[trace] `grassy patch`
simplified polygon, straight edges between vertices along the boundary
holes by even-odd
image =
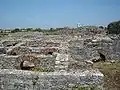
[[[93,66],[93,68],[97,69],[95,68],[97,68],[103,73],[105,77],[104,78],[104,86],[105,90],[120,90],[120,62],[111,63],[109,62],[98,62],[100,63],[95,63]]]
[[[77,85],[79,86],[76,85],[72,87],[72,90],[102,90],[97,87],[98,86],[92,85]]]
[[[49,30],[42,32],[46,35],[59,35],[59,34],[58,30],[50,30],[48,31]]]

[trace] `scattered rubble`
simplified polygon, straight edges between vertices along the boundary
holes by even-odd
[[[20,65],[21,70],[30,70],[35,67],[34,63],[33,63],[29,61],[22,61]]]

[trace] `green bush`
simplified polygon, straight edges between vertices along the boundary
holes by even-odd
[[[120,20],[118,21],[117,21],[110,23],[107,27],[107,33],[110,34],[120,34]]]
[[[104,29],[104,27],[103,26],[99,26],[100,29]]]
[[[18,32],[22,31],[18,28],[15,28],[15,29],[10,32],[12,33]]]
[[[87,86],[83,85],[76,85],[72,87],[72,90],[103,90],[99,88],[95,85],[85,85]]]

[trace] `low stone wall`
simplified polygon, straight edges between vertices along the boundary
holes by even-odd
[[[16,59],[20,56],[8,56],[4,54],[3,54],[1,55],[0,56],[0,69],[16,69],[15,66]]]
[[[56,52],[58,52],[58,47],[30,47],[21,46],[17,47],[13,47],[12,49],[7,50],[7,55],[18,55],[31,54],[31,53],[34,54],[32,53],[39,54],[45,54],[46,55],[50,53],[51,51],[51,53]]]
[[[21,69],[17,67],[20,67],[20,64],[22,61],[20,57],[22,57],[20,55],[16,56],[10,56],[4,55],[0,55],[0,69]],[[57,57],[53,56],[48,56],[50,55],[47,56],[43,55],[45,56],[40,55],[42,56],[36,56],[36,61],[39,63],[36,63],[36,67],[34,67],[40,70],[42,69],[42,70],[46,69],[44,70],[54,71],[55,63],[55,58]]]
[[[104,78],[103,74],[102,74],[98,71],[96,71],[92,70],[90,71],[86,70],[88,71],[70,72],[48,72],[50,73],[44,72],[33,72],[29,71],[15,70],[11,70],[4,69],[0,70],[0,90],[62,90],[60,89],[65,90],[72,90],[72,86],[73,87],[76,85],[93,85],[98,86],[96,87],[100,89],[98,90],[103,90],[102,85],[103,87],[103,76]]]
[[[39,61],[39,63],[37,65],[38,69],[41,69],[49,72],[50,71],[54,71],[55,69],[55,62],[56,56],[49,55],[51,56],[47,55],[49,56],[43,56],[45,57],[41,56],[43,57],[39,56],[37,57]]]
[[[37,41],[32,40],[34,41],[30,40],[32,41],[27,41],[25,44],[26,46],[31,47],[59,47],[60,45],[60,43],[58,43],[47,41],[47,42],[39,40]]]
[[[4,40],[6,41],[2,41],[2,46],[7,47],[14,46],[20,42],[21,41],[13,40]]]

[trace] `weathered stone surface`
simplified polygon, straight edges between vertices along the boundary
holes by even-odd
[[[0,54],[6,54],[6,49],[4,47],[0,47]]]
[[[0,68],[3,69],[18,69],[17,66],[20,66],[21,61],[29,61],[30,59],[31,58],[26,58],[24,59],[20,56],[23,55],[30,54],[37,58],[32,58],[32,62],[35,66],[36,69],[45,69],[56,73],[70,71],[77,71],[91,69],[92,63],[93,65],[92,61],[99,61],[101,57],[100,53],[104,55],[106,60],[109,60],[114,63],[113,61],[120,60],[120,35],[106,35],[104,32],[106,31],[96,31],[92,29],[91,30],[85,29],[81,30],[64,30],[59,32],[64,35],[42,35],[38,32],[34,33],[32,32],[28,32],[11,34],[7,36],[5,41],[1,39],[0,46],[6,50],[7,50],[7,54],[1,53],[0,58]],[[43,76],[41,76],[40,85],[38,82],[38,86],[33,87],[39,90],[39,88],[39,86],[44,88],[40,88],[41,89],[50,90],[48,87],[53,86],[51,90],[53,90],[55,89],[57,85],[59,85],[59,89],[63,85],[58,82],[63,83],[63,81],[65,86],[67,82],[67,80],[70,81],[69,79],[69,75],[65,78],[61,77],[64,79],[60,79],[58,78],[62,76],[57,77],[56,74],[52,75],[49,73],[42,73]],[[26,85],[27,84],[22,84],[23,82],[27,83],[29,82],[30,85],[28,87],[32,88],[32,81],[25,81],[15,79],[11,79],[10,82],[17,82],[18,84],[15,84],[16,87],[17,85],[22,86]],[[79,77],[79,73],[72,73],[70,77],[73,78],[71,85],[75,82],[79,80],[78,75]],[[54,81],[53,85],[52,82],[46,81],[46,78],[49,78],[53,78],[48,80],[52,80]],[[3,78],[2,78],[0,83],[5,83]],[[87,80],[84,78],[84,80],[83,78],[84,85]],[[34,64],[34,61],[36,61],[37,59],[37,63]],[[30,77],[28,76],[24,76],[26,77],[21,77],[23,78]],[[91,78],[89,74],[87,78]],[[36,82],[36,79],[32,80]],[[45,81],[41,83],[41,80]],[[99,80],[99,76],[97,80],[95,81]],[[45,75],[49,76],[45,77]],[[21,84],[19,84],[19,82],[21,82]],[[86,72],[88,73],[90,73],[91,72]],[[6,77],[5,74],[4,77]],[[36,76],[39,74],[35,75]],[[51,76],[53,75],[54,77]],[[74,77],[71,76],[73,75]],[[82,78],[81,81],[82,83]]]
[[[49,71],[54,71],[55,69],[55,60],[56,56],[48,55],[44,55],[46,56],[39,56],[37,57],[39,61],[39,64],[38,62],[37,67],[41,69],[45,69]]]
[[[37,40],[30,40],[26,42],[25,45],[29,47],[59,47],[60,45],[60,43],[49,41],[39,40],[35,41]]]
[[[55,70],[57,71],[64,70],[68,70],[69,60],[69,55],[65,54],[57,54],[55,64]]]
[[[21,41],[11,40],[4,40],[6,41],[2,41],[3,46],[6,47],[14,46],[20,42]]]
[[[37,59],[38,58],[32,55],[28,55],[30,54],[26,55],[22,55],[17,58],[15,62],[16,69],[19,69],[24,68],[31,65],[32,63],[32,67],[34,64],[34,67],[37,66],[38,62],[39,64],[39,60]],[[25,64],[26,64],[26,65],[25,66]],[[28,64],[30,65],[27,65]]]
[[[21,69],[20,66],[21,62],[24,61],[31,61],[29,62],[34,63],[35,67],[35,68],[42,69],[46,69],[52,71],[54,71],[55,67],[54,69],[55,65],[55,60],[56,56],[48,56],[44,55],[46,56],[42,55],[39,56],[35,55],[24,55],[20,56],[22,55],[12,56],[8,56],[3,54],[1,55],[0,56],[0,69]]]
[[[98,52],[98,51],[104,55],[107,61],[108,60],[119,60],[120,58],[120,45],[119,38],[116,36],[108,36],[102,33],[97,33],[97,31],[91,31],[87,30],[83,31],[77,31],[71,30],[72,35],[39,35],[39,33],[31,33],[31,31],[28,35],[26,32],[26,35],[23,33],[21,33],[25,35],[20,35],[22,36],[21,39],[16,38],[12,39],[13,37],[17,37],[15,35],[11,34],[11,37],[9,34],[9,37],[13,40],[2,40],[1,42],[6,50],[7,50],[7,55],[15,56],[17,56],[27,54],[33,54],[44,55],[44,54],[49,57],[40,58],[39,56],[39,62],[37,66],[40,67],[55,68],[55,64],[57,68],[58,67],[62,65],[64,65],[61,67],[65,67],[73,65],[75,62],[79,67],[83,67],[88,68],[85,66],[87,66],[85,61],[88,60],[88,61],[91,60],[91,61],[95,58],[100,56]],[[8,68],[4,65],[9,65],[9,68],[14,68],[14,67],[16,64],[15,62],[14,66],[13,63],[11,64],[15,59],[9,58],[11,59],[8,64],[7,58],[9,60],[6,55],[1,62],[2,63],[6,63],[7,61],[7,64],[3,65],[4,64],[0,65],[1,67],[4,66],[4,68]],[[64,56],[60,56],[59,58],[64,57],[63,59],[57,59],[59,55],[57,57],[54,57],[54,53],[58,53]],[[11,44],[13,44],[17,42],[18,40],[18,43],[14,46],[7,47],[6,45],[10,43]],[[71,58],[67,59],[69,60],[65,59],[64,55],[67,55]],[[79,32],[77,34],[73,33],[75,32]],[[29,36],[33,36],[30,38],[28,38]],[[53,56],[53,58],[52,58],[48,56]],[[7,56],[9,57],[11,56]],[[53,65],[52,63],[53,61]],[[13,67],[11,66],[13,65]],[[36,58],[36,55],[35,56]],[[65,61],[66,60],[68,61]]]
[[[19,55],[30,54],[31,50],[29,48],[22,46],[15,47],[17,46],[13,47],[15,48],[10,48],[7,52],[8,55]]]
[[[16,59],[20,56],[10,56],[4,55],[0,55],[0,69],[16,69]]]
[[[23,67],[26,68],[26,67],[30,68],[34,68],[35,67],[34,63],[32,63],[29,61],[23,61]]]
[[[83,41],[83,43],[80,41],[79,43],[78,40],[70,42],[69,51],[70,54],[72,55],[73,59],[77,60],[78,59],[82,60],[85,59],[83,60],[87,59],[89,60],[97,56],[98,57],[100,57],[99,53],[98,52],[98,51],[104,55],[107,61],[108,60],[114,60],[112,59],[117,60],[119,60],[120,58],[120,53],[119,53],[120,51],[119,46],[120,48],[120,44],[118,39],[114,40],[116,39],[112,40],[109,36],[103,35],[104,36],[100,35],[97,36],[97,35],[91,37],[89,34],[87,38],[85,37],[84,36],[81,40]],[[79,44],[80,42],[81,44]]]
[[[103,83],[103,74],[102,74],[98,71],[96,71],[92,70],[90,71],[86,70],[88,71],[70,72],[57,72],[41,73],[28,71],[14,70],[10,70],[2,69],[4,70],[0,70],[0,83],[1,81],[0,86],[1,90],[55,90],[64,89],[64,90],[68,88],[70,89],[68,90],[72,90],[71,85],[96,85],[98,87],[102,87]],[[102,89],[103,88],[99,89],[102,90]]]

